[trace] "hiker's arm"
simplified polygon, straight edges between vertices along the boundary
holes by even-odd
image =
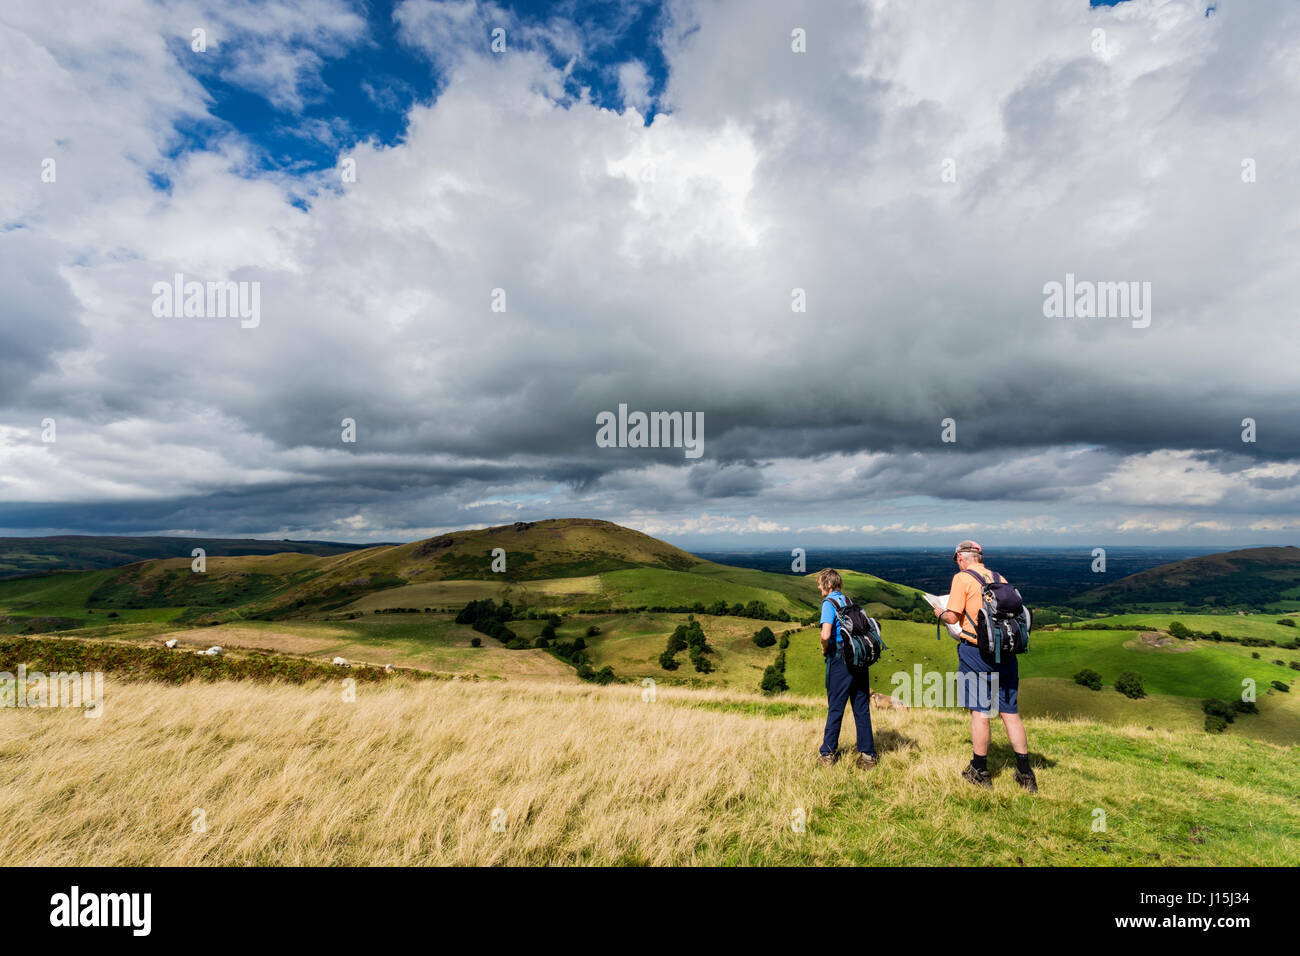
[[[947,610],[936,610],[936,614],[940,621],[946,624],[960,624],[962,615],[961,611],[965,606],[965,592],[961,586],[960,576],[954,576],[947,602]]]
[[[832,634],[832,624],[828,622],[821,624],[821,644],[823,655],[829,650]]]

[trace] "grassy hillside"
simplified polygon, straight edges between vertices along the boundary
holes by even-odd
[[[693,555],[635,530],[597,519],[553,519],[468,531],[460,531],[392,549],[382,556],[383,566],[407,578],[434,577],[441,579],[487,579],[526,580],[567,577],[631,568],[654,567],[685,571],[705,562]],[[492,570],[493,551],[498,548],[505,552],[506,566],[504,573]]]
[[[592,688],[538,684],[398,681],[359,686],[350,704],[334,682],[296,686],[244,682],[108,684],[102,718],[88,721],[77,711],[0,709],[0,856],[29,865],[292,865],[523,864],[874,865],[1295,866],[1300,863],[1300,804],[1294,799],[1300,752],[1229,736],[1207,745],[1205,735],[1030,718],[1029,732],[1042,793],[1026,795],[1011,780],[1009,751],[999,735],[991,753],[994,790],[976,790],[957,776],[969,753],[964,716],[928,711],[873,713],[882,764],[865,777],[846,760],[826,771],[814,763],[822,716],[820,702],[662,688],[648,701],[637,687]]]
[[[365,612],[394,607],[449,607],[487,596],[545,610],[602,609],[764,603],[774,612],[804,617],[814,612],[816,588],[808,578],[713,565],[631,529],[592,519],[562,519],[459,532],[405,545],[373,547],[335,555],[280,554],[233,557],[209,556],[205,574],[193,573],[189,558],[150,560],[59,586],[87,592],[75,602],[61,601],[61,606],[80,618],[99,612],[179,608],[182,622],[203,624],[233,620],[307,618],[333,612]],[[46,615],[40,594],[48,585],[40,578],[0,589],[0,612]],[[885,594],[876,579],[866,587],[903,606],[912,600],[909,588]],[[492,571],[495,549],[504,553],[505,571]]]
[[[753,693],[780,648],[759,648],[750,638],[764,624],[790,641],[784,657],[790,693],[812,697],[824,694],[824,666],[815,629],[798,626],[816,615],[818,597],[814,577],[734,568],[702,561],[645,536],[607,523],[579,520],[513,525],[334,555],[276,554],[208,558],[206,573],[194,574],[187,558],[141,562],[124,568],[0,581],[0,635],[51,635],[157,644],[173,636],[189,649],[219,644],[240,652],[261,652],[328,660],[333,657],[484,678],[577,682],[576,663],[537,645],[548,613],[562,614],[554,640],[571,646],[581,638],[592,670],[611,669],[614,679]],[[1108,629],[1036,630],[1031,653],[1021,660],[1026,713],[1092,717],[1115,723],[1194,731],[1204,728],[1203,698],[1237,699],[1247,680],[1255,683],[1260,714],[1242,715],[1226,732],[1284,744],[1300,744],[1300,710],[1271,681],[1293,682],[1300,653],[1292,645],[1300,630],[1277,623],[1279,615],[1191,614],[1137,613],[1088,621]],[[919,666],[923,673],[953,670],[956,658],[951,640],[936,641],[933,625],[885,619],[886,658],[872,671],[873,688],[888,696]],[[877,616],[894,609],[907,613],[921,601],[915,589],[844,569],[845,590]],[[508,624],[519,645],[514,649],[454,620],[454,610],[481,598],[510,601],[518,615]],[[694,613],[711,648],[709,673],[698,672],[683,653],[676,670],[664,670],[659,659],[668,637]],[[1113,689],[1114,680],[1125,670],[1143,675],[1149,696],[1134,702]],[[1185,641],[1167,637],[1174,619],[1195,631],[1263,642]],[[1073,675],[1086,666],[1101,674],[1105,687],[1097,693],[1073,684]],[[493,547],[506,550],[507,573],[490,571]]]
[[[1292,546],[1245,549],[1192,558],[1167,564],[1131,575],[1110,584],[1090,590],[1072,602],[1082,607],[1114,608],[1138,605],[1148,607],[1167,605],[1194,608],[1267,608],[1300,601],[1300,548]]]
[[[121,566],[149,559],[190,557],[194,548],[203,548],[208,555],[245,555],[290,552],[318,555],[338,554],[358,549],[358,545],[310,541],[168,537],[98,536],[67,535],[63,536],[0,538],[0,579],[21,575],[68,570],[90,570]]]

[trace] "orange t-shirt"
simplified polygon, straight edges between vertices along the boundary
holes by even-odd
[[[960,613],[964,609],[969,618],[962,617],[958,623],[964,631],[974,632],[979,610],[982,608],[982,590],[971,575],[959,570],[953,578],[946,608]],[[981,564],[971,565],[970,570],[974,571],[985,581],[992,581],[992,573]],[[962,639],[970,643],[975,643],[974,639],[964,635]]]

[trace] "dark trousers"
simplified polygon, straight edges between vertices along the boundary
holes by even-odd
[[[857,748],[860,753],[875,755],[870,713],[870,689],[867,669],[857,674],[851,673],[843,659],[837,655],[833,654],[826,659],[826,684],[828,700],[828,711],[821,754],[830,756],[836,752],[846,703],[851,703],[857,734]]]

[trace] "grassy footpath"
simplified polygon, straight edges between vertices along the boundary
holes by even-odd
[[[845,761],[826,771],[814,764],[821,717],[818,702],[663,688],[648,702],[637,688],[433,681],[360,686],[351,704],[330,684],[109,682],[99,720],[68,710],[0,710],[0,856],[15,865],[476,864],[803,864],[1300,865],[1299,751],[1241,739],[1035,719],[1028,723],[1042,792],[1030,797],[1013,785],[1005,742],[995,736],[993,791],[979,791],[957,777],[967,753],[965,718],[935,711],[873,714],[882,762],[867,776]],[[806,831],[791,829],[801,812]]]

